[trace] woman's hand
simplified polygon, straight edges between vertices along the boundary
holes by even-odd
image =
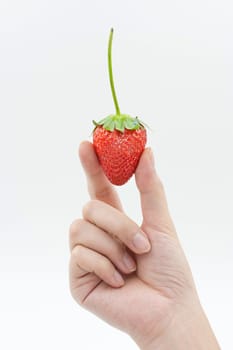
[[[143,222],[140,226],[125,214],[116,192],[103,173],[91,143],[83,142],[80,146],[80,158],[87,177],[89,191],[91,199],[83,208],[83,218],[74,221],[70,228],[70,246],[71,250],[70,269],[70,286],[72,295],[77,302],[112,325],[128,333],[142,349],[186,349],[209,349],[214,350],[219,348],[199,302],[190,269],[177,237],[174,225],[169,213],[163,186],[155,170],[153,156],[151,149],[146,149],[142,155],[135,174],[136,183],[140,194]]]

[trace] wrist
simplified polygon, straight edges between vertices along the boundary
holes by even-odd
[[[139,340],[138,344],[141,350],[188,350],[205,350],[209,349],[214,350],[220,350],[220,348],[206,316],[199,302],[182,308],[179,306],[179,311],[175,313],[175,317],[171,319],[167,328],[158,335],[157,332],[151,334],[141,342]]]

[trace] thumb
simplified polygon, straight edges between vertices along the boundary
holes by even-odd
[[[149,229],[153,229],[170,234],[174,236],[175,235],[175,229],[174,225],[170,216],[165,193],[163,185],[155,170],[153,153],[151,148],[147,148],[143,152],[136,170],[135,175],[136,184],[140,194],[141,205],[143,218],[143,227],[148,230]]]

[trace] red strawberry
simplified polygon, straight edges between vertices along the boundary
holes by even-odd
[[[113,79],[112,69],[111,54],[112,41],[113,33],[113,29],[111,29],[108,48],[108,63],[110,83],[115,106],[116,108],[116,114],[107,117],[98,122],[93,121],[95,128],[93,134],[93,144],[101,165],[105,174],[111,182],[116,185],[122,185],[128,181],[135,171],[142,153],[145,147],[147,138],[146,134],[146,130],[143,123],[137,118],[133,118],[128,115],[121,114],[116,96]]]
[[[140,157],[146,143],[146,129],[143,127],[133,130],[126,129],[122,132],[115,129],[112,131],[106,130],[103,126],[99,126],[94,130],[93,141],[95,149],[105,174],[112,183],[116,185],[122,185],[128,181],[135,171]]]

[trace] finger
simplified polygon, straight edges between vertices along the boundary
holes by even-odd
[[[155,170],[153,153],[151,149],[147,147],[144,151],[141,157],[137,168],[135,174],[135,178],[138,189],[140,193],[141,204],[143,217],[143,225],[165,231],[172,234],[176,231],[175,230],[174,225],[170,216],[165,193],[163,185]]]
[[[120,211],[105,203],[97,200],[92,200],[85,205],[83,209],[83,215],[84,219],[97,226],[109,234],[115,237],[125,244],[129,249],[138,254],[144,253],[149,251],[151,247],[147,237],[145,233],[141,230],[137,224]]]
[[[122,276],[116,269],[112,263],[107,258],[100,254],[88,248],[84,247],[78,244],[72,251],[72,260],[76,262],[78,269],[79,267],[81,272],[85,271],[87,273],[93,273],[102,280],[109,285],[113,287],[120,287],[124,285],[124,281]]]
[[[70,231],[70,246],[71,252],[76,245],[81,245],[86,247],[106,257],[120,270],[124,273],[130,273],[136,270],[136,264],[131,256],[127,251],[124,245],[114,239],[104,231],[99,228],[91,223],[81,219],[78,219],[71,224]]]
[[[91,199],[97,199],[103,201],[120,210],[123,211],[121,203],[117,193],[107,178],[104,174],[101,166],[94,150],[93,144],[87,141],[85,141],[80,144],[79,150],[79,154],[80,160],[85,172],[87,179],[88,189]]]

